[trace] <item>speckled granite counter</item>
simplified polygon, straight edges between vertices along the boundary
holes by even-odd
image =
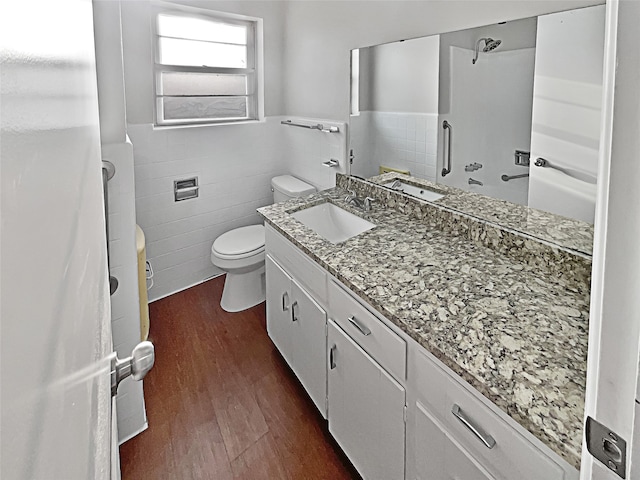
[[[568,259],[567,266],[574,260],[583,266],[566,275],[558,275],[558,269],[517,259],[512,252],[505,254],[498,245],[472,239],[469,235],[443,228],[440,218],[427,215],[403,214],[394,209],[378,204],[368,215],[344,204],[345,191],[337,188],[307,197],[259,209],[266,221],[364,300],[409,335],[572,465],[579,469],[585,388],[589,294],[588,275],[584,258]],[[330,201],[373,222],[377,227],[338,245],[333,245],[294,219],[290,213],[324,201]]]

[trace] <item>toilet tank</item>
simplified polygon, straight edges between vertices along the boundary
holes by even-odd
[[[272,178],[271,182],[274,200],[274,203],[285,201],[289,199],[304,196],[315,192],[317,190],[313,186],[291,175],[283,175]]]

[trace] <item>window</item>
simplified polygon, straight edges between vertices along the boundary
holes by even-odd
[[[203,12],[175,10],[157,12],[155,26],[155,99],[156,125],[172,125],[208,124],[258,120],[262,117],[261,80],[258,69],[260,63],[258,47],[261,43],[261,20],[213,12]]]
[[[360,115],[360,98],[359,100],[360,92],[360,53],[359,49],[352,49],[351,54],[351,115]]]

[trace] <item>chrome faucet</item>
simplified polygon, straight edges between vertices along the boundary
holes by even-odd
[[[377,200],[371,197],[366,197],[364,200],[364,210],[367,212],[371,211],[372,203],[373,203]]]
[[[469,178],[468,180],[468,184],[471,185],[476,185],[483,186],[483,183],[480,181],[476,180],[472,178]]]
[[[345,198],[344,202],[348,204],[352,204],[359,208],[363,209],[365,204],[364,205],[364,200],[361,199],[357,197],[357,195],[354,190],[350,190],[349,189],[348,194]]]

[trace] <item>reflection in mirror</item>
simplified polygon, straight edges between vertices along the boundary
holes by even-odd
[[[355,154],[350,173],[369,178],[390,169],[431,181],[593,223],[599,141],[605,7],[596,6],[444,34],[358,49],[352,52],[352,83],[350,147]]]

